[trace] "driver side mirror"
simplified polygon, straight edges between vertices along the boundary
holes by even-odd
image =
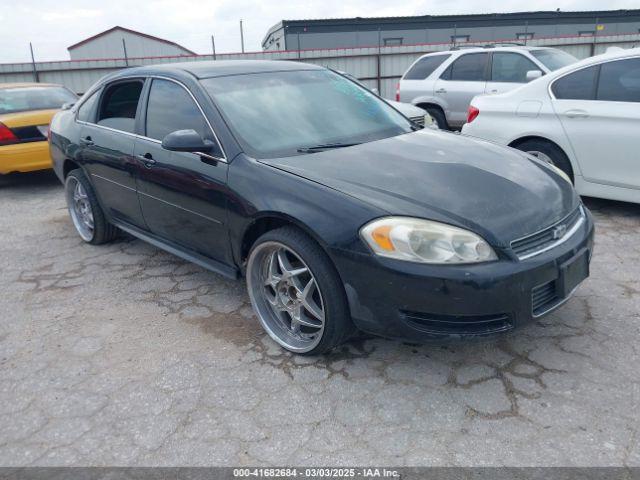
[[[194,129],[188,129],[186,130],[177,130],[166,135],[162,141],[162,147],[167,150],[179,152],[202,153],[210,153],[221,156],[218,150],[216,143],[206,139],[204,139]]]
[[[527,82],[530,82],[543,76],[543,72],[540,70],[531,70],[526,72],[526,78]]]

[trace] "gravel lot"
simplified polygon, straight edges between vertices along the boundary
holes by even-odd
[[[51,173],[0,178],[0,465],[245,465],[268,464],[325,465],[601,465],[640,465],[640,342],[640,205],[587,200],[597,219],[597,237],[591,277],[564,308],[519,332],[491,343],[419,346],[372,338],[359,338],[326,358],[298,358],[285,353],[264,335],[251,312],[243,283],[229,281],[127,236],[108,246],[85,246],[74,232],[65,208],[62,188]]]

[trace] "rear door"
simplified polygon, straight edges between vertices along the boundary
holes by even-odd
[[[436,80],[432,75],[444,62],[450,58],[451,54],[441,54],[437,55],[429,55],[421,58],[411,66],[401,79],[400,86],[400,98],[397,100],[406,103],[412,103],[414,99],[422,96],[426,96],[430,97],[433,93]]]
[[[585,180],[590,182],[622,187],[640,189],[640,103],[640,57],[613,61],[580,70],[559,79],[552,86],[554,108],[560,119],[573,148]]]
[[[136,120],[139,114],[140,98],[144,83],[144,79],[128,79],[117,81],[106,86],[83,103],[78,112],[78,121],[82,123],[80,138],[81,153],[84,165],[91,177],[92,182],[103,206],[108,209],[109,214],[117,219],[139,227],[145,227],[136,191],[136,163],[133,157],[135,140]],[[97,112],[91,113],[89,109],[95,100],[98,104]],[[85,118],[84,106],[89,116]]]
[[[457,59],[443,72],[435,85],[434,96],[439,97],[443,103],[447,105],[446,114],[448,123],[452,126],[458,127],[463,125],[466,120],[468,107],[473,97],[484,93],[488,74],[489,54],[484,52],[463,54]]]
[[[226,190],[228,167],[218,140],[198,104],[185,85],[172,80],[163,78],[152,78],[144,115],[144,137],[136,141],[135,154],[138,165],[138,188],[140,202],[145,220],[151,232],[180,246],[225,263],[230,263],[230,253],[226,222]],[[218,153],[212,153],[216,158],[207,157],[192,153],[172,152],[162,148],[162,139],[169,133],[184,129],[194,129],[204,138],[215,142],[218,146]]]
[[[531,60],[522,54],[513,52],[493,52],[491,62],[490,76],[485,88],[485,93],[490,94],[498,94],[506,92],[515,88],[527,82],[526,76],[528,71],[542,71],[542,69]]]

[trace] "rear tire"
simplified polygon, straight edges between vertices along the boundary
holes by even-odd
[[[450,129],[445,115],[441,109],[434,107],[426,107],[427,111],[436,122],[440,130],[448,130]]]
[[[568,175],[572,183],[574,183],[574,176],[570,161],[562,149],[553,143],[544,140],[530,139],[516,145],[514,147],[529,154],[543,161],[550,163],[560,169],[566,174]]]
[[[315,241],[299,229],[291,226],[286,226],[268,232],[258,238],[252,247],[248,257],[246,278],[249,295],[253,308],[265,330],[275,342],[291,352],[304,355],[316,355],[328,352],[348,339],[356,330],[352,322],[345,292],[338,274],[329,257]]]
[[[67,176],[65,180],[65,194],[70,215],[75,228],[80,236],[85,242],[96,245],[109,242],[116,238],[118,232],[117,228],[112,225],[107,221],[103,211],[98,202],[95,193],[91,184],[84,173],[81,169],[73,169]]]

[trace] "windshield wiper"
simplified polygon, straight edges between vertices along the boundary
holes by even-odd
[[[311,153],[324,150],[349,147],[361,144],[359,143],[330,143],[328,144],[322,144],[314,146],[304,147],[298,148],[296,152],[305,153]]]

